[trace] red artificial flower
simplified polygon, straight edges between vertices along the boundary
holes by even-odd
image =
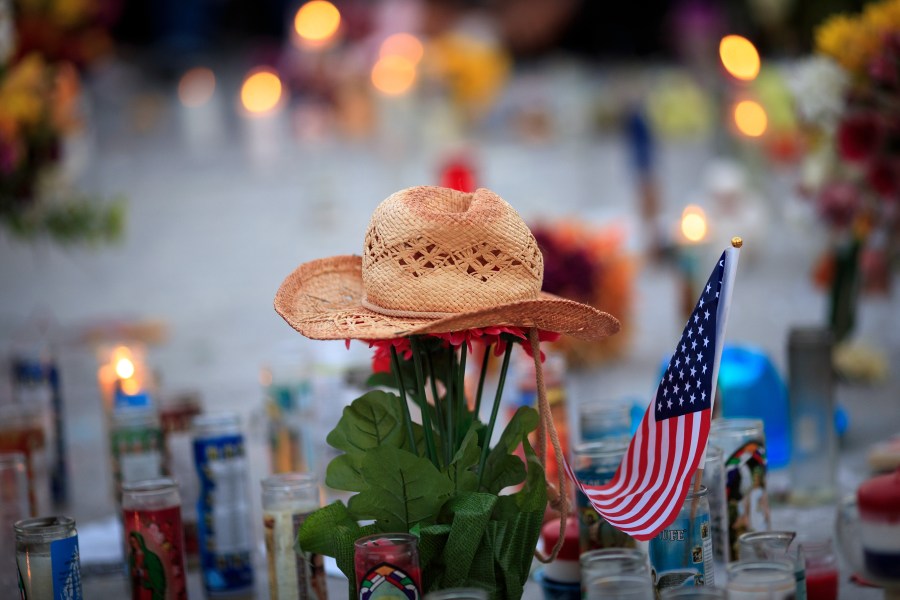
[[[831,225],[838,227],[846,227],[850,225],[861,203],[860,193],[856,186],[847,182],[839,181],[826,184],[820,192],[817,198],[819,212]]]
[[[895,200],[900,186],[897,169],[890,161],[882,158],[874,161],[870,164],[867,170],[867,180],[870,186],[880,195],[886,199]]]
[[[875,115],[868,113],[859,113],[846,118],[840,123],[837,133],[837,143],[839,152],[842,158],[851,162],[858,162],[868,160],[879,148],[882,138],[882,129]]]
[[[873,80],[880,85],[887,88],[896,88],[900,82],[900,52],[900,35],[896,32],[890,32],[885,35],[879,52],[872,60],[869,65],[869,74]]]

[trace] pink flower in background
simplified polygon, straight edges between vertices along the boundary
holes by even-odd
[[[849,226],[861,204],[861,195],[859,190],[854,184],[843,181],[836,181],[824,185],[817,198],[819,212],[830,224],[843,228]]]

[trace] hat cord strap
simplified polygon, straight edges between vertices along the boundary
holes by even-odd
[[[546,436],[549,436],[558,468],[558,487],[547,481],[547,488],[550,506],[560,513],[560,524],[559,537],[548,557],[536,550],[535,555],[539,561],[546,564],[555,560],[565,540],[566,523],[569,515],[569,501],[566,482],[566,470],[564,466],[564,459],[557,432],[553,421],[552,414],[546,394],[542,366],[538,329],[533,327],[529,329],[529,340],[534,360],[538,401],[538,406],[540,418],[538,430],[538,458],[543,467],[546,463]]]

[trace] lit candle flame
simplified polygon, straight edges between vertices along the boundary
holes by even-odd
[[[130,359],[123,357],[116,362],[115,370],[118,377],[123,380],[132,378],[135,373],[134,363]]]
[[[336,35],[341,22],[341,15],[336,6],[330,2],[323,0],[313,0],[305,4],[297,11],[294,21],[294,28],[297,34],[302,41],[316,46],[325,45]]]
[[[397,55],[389,55],[379,59],[373,67],[371,74],[371,80],[377,90],[387,95],[395,96],[402,95],[410,89],[415,81],[416,75],[415,65],[407,58]]]
[[[768,124],[768,117],[763,107],[757,102],[750,100],[745,100],[738,103],[734,109],[734,121],[738,131],[744,135],[750,137],[760,137],[766,132]]]
[[[751,81],[757,77],[760,69],[760,57],[756,48],[750,40],[738,35],[729,35],[722,38],[719,48],[720,59],[727,72],[737,79],[745,81]]]
[[[707,233],[707,223],[705,213],[701,207],[694,205],[688,205],[682,213],[681,228],[682,233],[687,240],[694,243],[702,241],[705,237]]]
[[[267,69],[260,69],[251,74],[245,79],[241,89],[241,103],[248,112],[255,114],[263,114],[271,111],[279,104],[282,94],[282,84],[277,74]]]

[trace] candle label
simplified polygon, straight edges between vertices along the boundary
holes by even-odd
[[[668,588],[676,587],[714,585],[714,574],[711,527],[709,513],[704,502],[700,502],[693,520],[682,510],[681,516],[649,542],[649,553],[653,583],[658,592]],[[691,501],[687,500],[685,506],[691,506]]]
[[[397,567],[388,563],[381,563],[368,571],[361,581],[359,588],[359,600],[372,600],[380,598],[404,598],[410,600],[418,600],[422,597],[418,584],[409,574]]]
[[[770,521],[766,487],[766,472],[767,468],[766,449],[762,442],[756,440],[747,442],[738,448],[725,462],[726,478],[726,493],[729,524],[729,540],[732,558],[738,557],[738,539],[743,533],[768,530]]]
[[[200,493],[197,506],[198,514],[198,535],[201,563],[206,589],[213,592],[245,590],[252,587],[253,581],[248,494],[247,488],[247,466],[242,435],[228,435],[200,438],[194,440],[194,456],[200,483]]]
[[[124,510],[124,522],[126,539],[128,546],[128,561],[133,600],[186,600],[187,596],[182,524],[179,505],[157,510]]]
[[[576,502],[579,521],[579,540],[581,552],[598,549],[611,548],[636,548],[636,540],[612,526],[591,506],[589,500],[583,492],[576,490]],[[580,481],[587,485],[602,485],[606,483],[615,475],[615,471],[610,471],[586,468],[577,471],[576,475]]]
[[[158,478],[163,476],[162,460],[163,438],[161,429],[150,427],[142,428],[123,428],[113,431],[111,437],[114,477],[117,488],[117,499],[121,494],[121,484],[125,483]]]
[[[80,576],[80,567],[78,541],[77,535],[70,537],[50,542],[51,574],[53,585],[53,600],[83,600]],[[28,597],[23,594],[23,599]]]
[[[270,596],[272,600],[291,599],[299,597],[309,600],[327,600],[327,584],[322,555],[295,550],[295,542],[300,528],[310,513],[306,512],[296,513],[290,510],[264,512],[264,530],[269,572]]]

